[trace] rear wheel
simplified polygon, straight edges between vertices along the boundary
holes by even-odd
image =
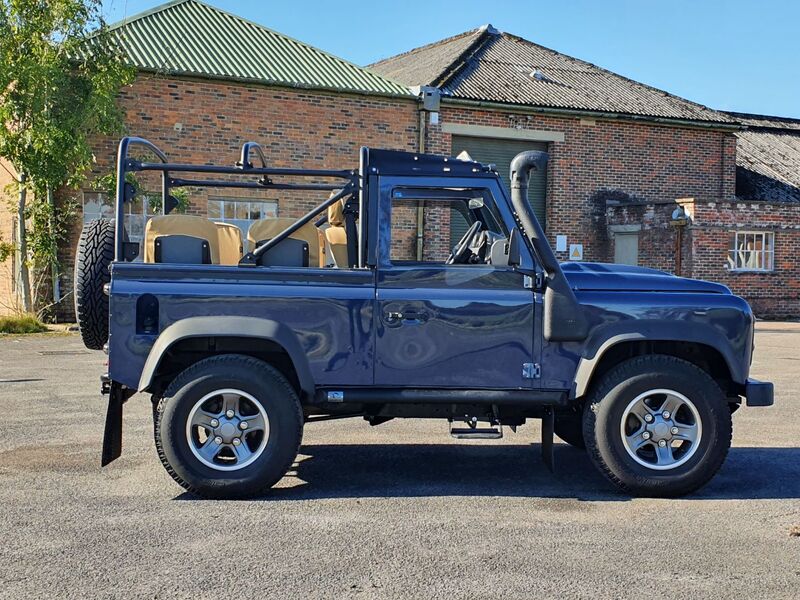
[[[651,355],[628,360],[607,373],[595,388],[584,410],[583,427],[589,456],[602,473],[621,489],[636,495],[667,497],[679,496],[695,491],[711,479],[723,463],[731,443],[732,427],[731,415],[725,395],[713,379],[705,372],[689,362],[671,356]]]
[[[274,368],[255,358],[239,355],[223,355],[204,359],[182,372],[170,385],[159,402],[154,415],[156,445],[161,462],[173,479],[190,492],[209,498],[240,498],[262,494],[283,477],[297,455],[302,435],[303,417],[297,394],[287,380]]]

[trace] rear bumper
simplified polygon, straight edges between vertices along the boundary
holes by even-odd
[[[748,379],[745,388],[745,396],[747,406],[764,407],[773,405],[774,401],[774,385],[770,382],[764,382],[752,379]]]

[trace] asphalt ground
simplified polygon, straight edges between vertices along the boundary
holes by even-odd
[[[359,420],[308,424],[297,466],[267,498],[251,501],[202,501],[183,493],[159,465],[153,444],[149,398],[137,395],[126,404],[123,457],[105,469],[98,467],[106,399],[98,394],[105,355],[85,350],[75,335],[0,336],[0,598],[470,598],[800,598],[800,538],[790,532],[800,526],[800,398],[800,323],[760,323],[752,376],[776,383],[775,407],[742,409],[734,416],[734,445],[719,475],[699,493],[680,500],[633,499],[618,492],[596,473],[583,453],[560,443],[556,448],[556,474],[551,474],[540,460],[538,423],[529,424],[501,440],[469,441],[450,439],[445,422],[398,420],[374,428]]]

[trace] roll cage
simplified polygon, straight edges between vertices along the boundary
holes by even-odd
[[[115,227],[115,261],[133,261],[138,254],[138,244],[125,241],[124,219],[125,215],[124,204],[133,200],[136,193],[135,187],[125,180],[128,173],[155,171],[161,173],[161,212],[166,216],[178,203],[170,194],[172,188],[182,187],[225,188],[269,190],[329,191],[335,193],[264,244],[245,254],[239,262],[239,267],[256,267],[260,256],[287,238],[339,200],[346,198],[345,216],[349,230],[355,231],[356,216],[367,214],[362,183],[368,148],[360,148],[360,169],[354,170],[299,169],[268,167],[262,147],[253,141],[242,144],[240,159],[233,166],[201,165],[170,162],[165,153],[150,141],[137,137],[125,137],[119,143],[116,172]],[[348,241],[348,255],[353,266],[363,267],[363,253],[356,251],[356,239],[351,235]],[[142,147],[156,156],[160,162],[141,161],[128,156],[132,146]],[[242,176],[239,180],[175,177],[175,173]],[[312,178],[324,180],[339,180],[335,183],[304,182],[301,178]],[[255,153],[262,166],[254,166],[250,159]],[[290,180],[275,182],[272,177]],[[324,216],[318,223],[326,221]],[[358,240],[362,232],[358,230]]]

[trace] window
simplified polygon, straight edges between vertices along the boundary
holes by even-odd
[[[442,191],[430,198],[425,197],[425,190],[411,190],[399,189],[394,191],[391,212],[391,243],[389,256],[391,263],[420,262],[418,254],[419,244],[418,218],[421,208],[423,225],[422,238],[423,255],[421,262],[432,263],[442,263],[447,260],[453,248],[476,220],[480,220],[486,233],[486,246],[497,239],[506,237],[494,213],[491,195],[481,190],[459,190],[451,193],[462,197],[446,197]]]
[[[731,233],[731,237],[728,261],[728,268],[733,271],[771,271],[774,267],[774,232],[756,232],[736,231]]]
[[[253,200],[226,198],[211,198],[208,202],[208,218],[214,221],[232,223],[241,229],[244,238],[246,238],[251,223],[260,219],[277,217],[278,205],[277,200]]]

